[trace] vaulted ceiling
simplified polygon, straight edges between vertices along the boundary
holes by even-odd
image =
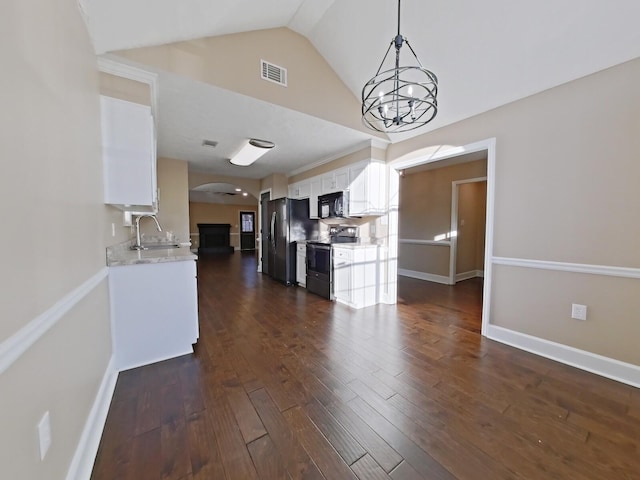
[[[402,4],[401,33],[408,38],[424,66],[437,74],[440,82],[439,112],[435,120],[424,128],[408,134],[395,134],[388,140],[393,143],[463,119],[640,56],[640,29],[636,26],[640,13],[640,2],[633,0],[606,2],[599,0],[545,0],[534,2],[502,0],[406,0]],[[358,100],[364,83],[374,74],[397,28],[397,1],[391,0],[80,0],[97,54],[114,51],[263,29],[286,27],[306,37]],[[342,149],[346,149],[344,143],[359,144],[367,137],[351,129],[343,137]],[[310,164],[336,152],[318,152],[298,165]],[[254,178],[274,169],[264,168]]]

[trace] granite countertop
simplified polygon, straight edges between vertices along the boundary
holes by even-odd
[[[189,246],[182,246],[178,248],[154,248],[146,250],[130,250],[130,243],[107,248],[106,259],[107,266],[120,266],[144,264],[150,264],[179,261],[197,260],[197,255],[191,251]]]
[[[372,247],[379,247],[380,245],[366,241],[359,241],[361,242],[351,243],[336,243],[332,244],[332,247],[337,248],[343,248],[354,249]]]

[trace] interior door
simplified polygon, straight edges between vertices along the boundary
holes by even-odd
[[[255,212],[251,211],[240,211],[240,250],[255,250]]]

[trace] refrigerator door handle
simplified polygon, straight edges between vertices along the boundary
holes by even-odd
[[[276,212],[272,212],[271,225],[271,242],[274,249],[276,248],[276,230],[275,232],[276,224]]]

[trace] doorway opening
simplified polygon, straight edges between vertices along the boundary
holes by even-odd
[[[417,261],[404,262],[401,250],[408,246],[416,250],[425,246],[440,251],[434,264],[430,266],[436,269],[432,273],[422,267],[423,272],[432,274],[417,278],[442,284],[451,285],[473,272],[474,276],[484,277],[484,283],[480,277],[476,282],[485,284],[478,294],[481,299],[481,334],[486,335],[490,312],[491,262],[493,247],[493,231],[495,176],[495,138],[479,142],[463,146],[442,146],[432,147],[408,154],[390,163],[389,182],[389,211],[388,222],[389,226],[388,247],[386,262],[386,285],[383,297],[387,303],[396,303],[398,299],[398,273],[407,273],[407,265],[411,265],[415,271],[421,271],[416,268]],[[449,178],[446,194],[447,198],[445,212],[440,211],[442,231],[434,232],[427,229],[421,236],[419,231],[400,230],[400,219],[406,212],[401,210],[401,190],[406,180],[405,173],[413,169],[434,170],[439,167],[457,165],[483,156],[486,163],[483,171],[469,174],[466,178]],[[461,262],[457,255],[458,245],[458,232],[462,218],[457,205],[454,213],[453,202],[460,199],[460,185],[464,185],[463,180],[475,180],[471,183],[486,181],[486,188],[484,212],[484,240],[482,260],[482,268],[470,268],[465,272],[457,272],[456,267]],[[429,208],[425,201],[414,201],[409,203],[415,208]],[[457,278],[457,273],[465,273]],[[433,257],[425,262],[434,261]],[[475,249],[482,248],[476,244]]]

